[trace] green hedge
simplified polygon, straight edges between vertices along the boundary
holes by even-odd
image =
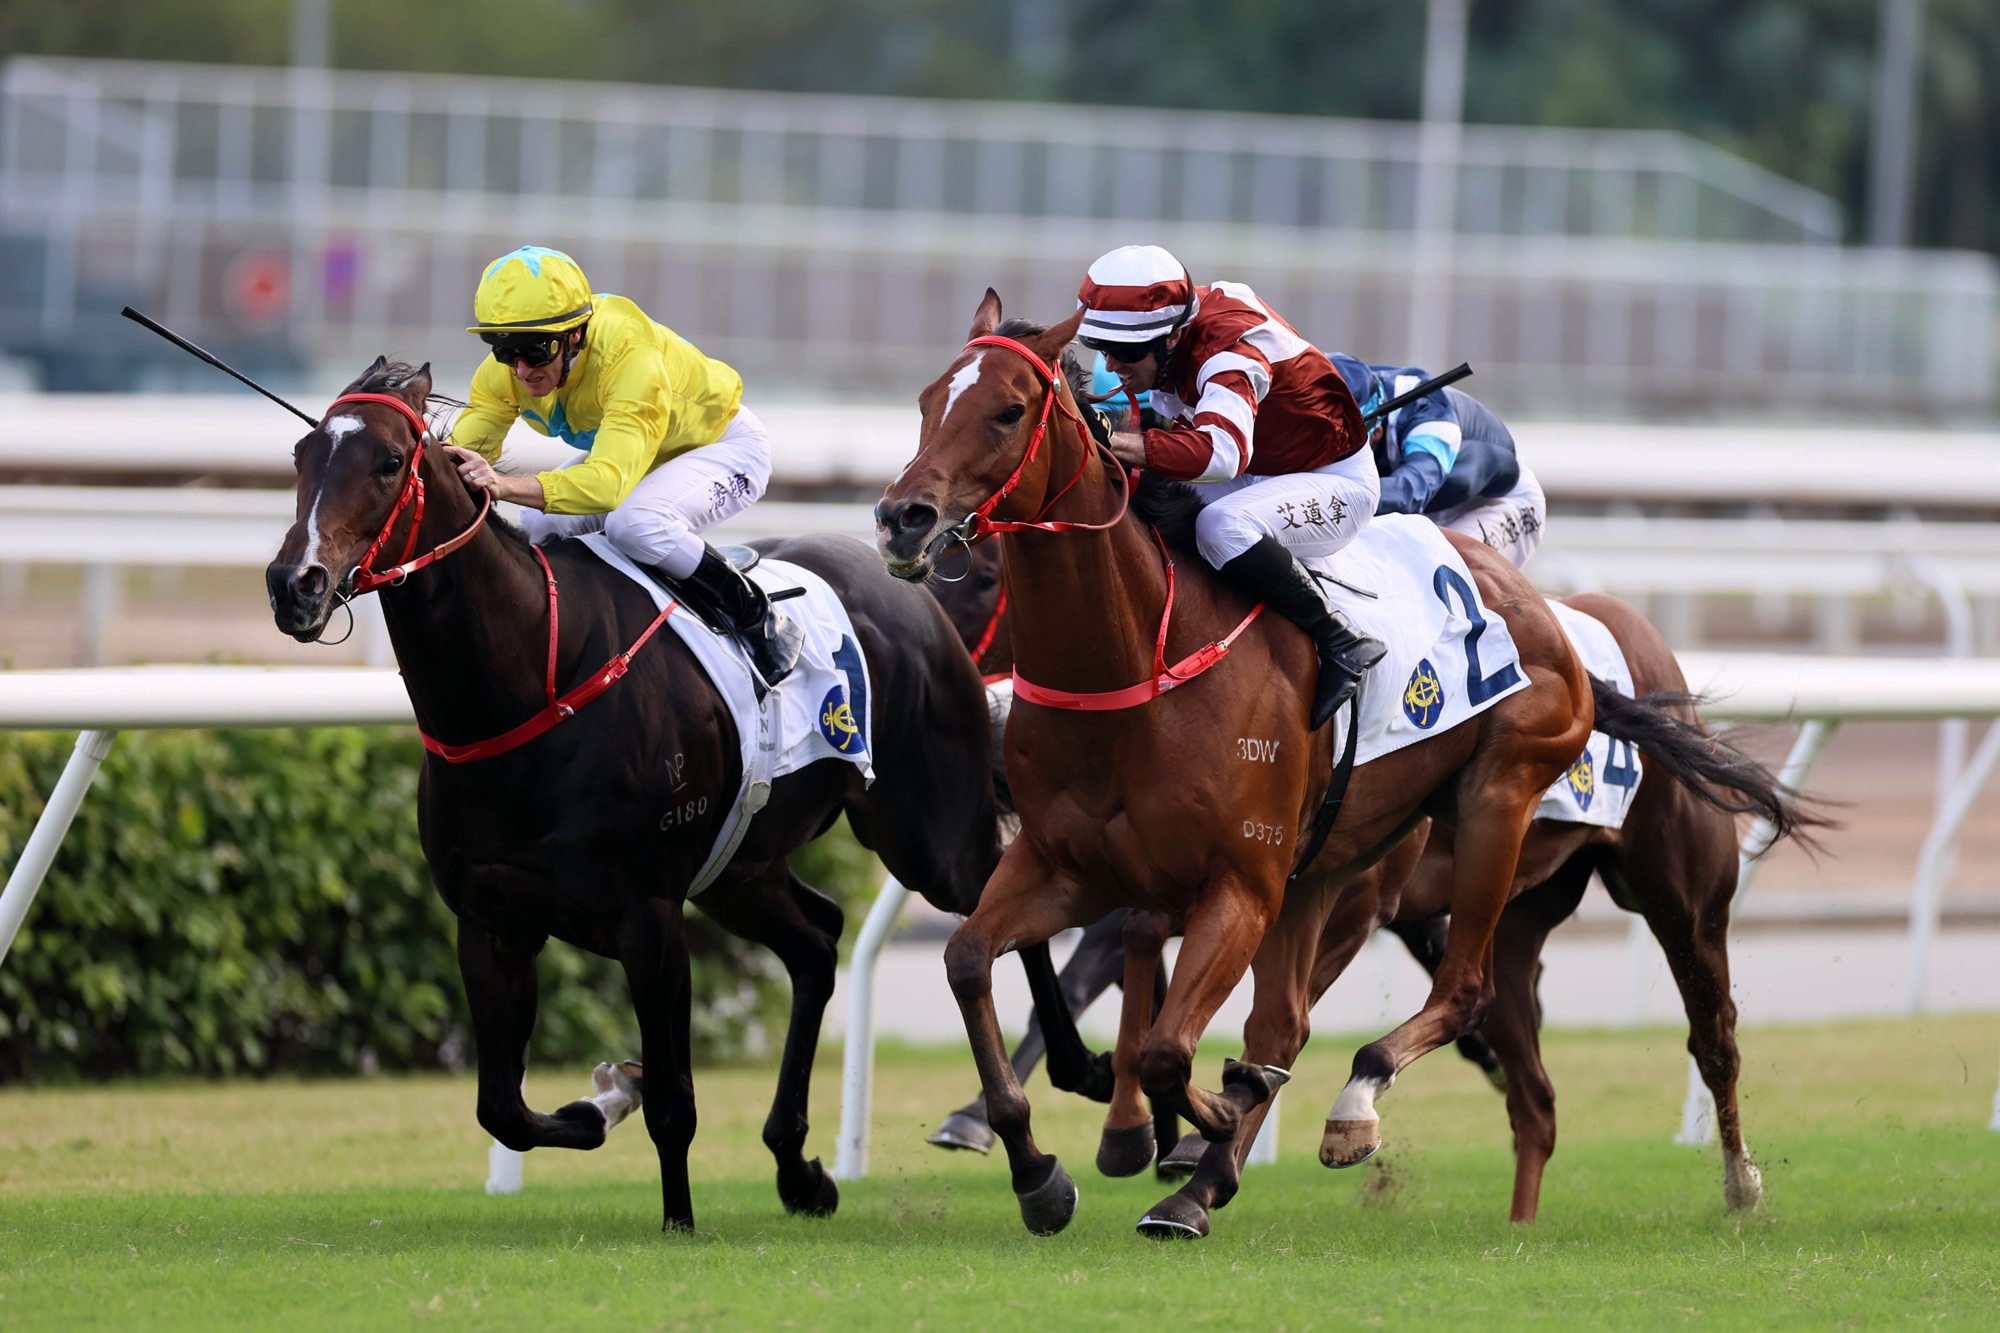
[[[418,842],[415,803],[420,744],[408,730],[338,729],[133,733],[121,735],[90,791],[0,975],[0,1081],[158,1073],[345,1072],[471,1063],[472,1047],[455,957],[455,919],[436,896]],[[789,991],[776,959],[691,913],[697,1055],[708,1060],[757,1056],[780,1041]],[[569,1062],[639,1054],[639,1042],[620,968],[554,941],[543,955],[534,1058]],[[74,744],[71,735],[0,733],[0,864],[13,865]],[[852,908],[872,897],[881,869],[842,824],[792,859],[801,876]]]

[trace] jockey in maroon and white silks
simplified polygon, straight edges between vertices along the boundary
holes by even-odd
[[[1310,720],[1315,730],[1354,692],[1361,676],[1385,651],[1381,644],[1355,630],[1297,558],[1330,556],[1352,540],[1374,515],[1381,485],[1353,393],[1327,356],[1298,335],[1245,285],[1222,282],[1196,288],[1183,265],[1159,246],[1126,246],[1093,262],[1079,291],[1082,343],[1099,351],[1137,402],[1141,393],[1160,424],[1142,432],[1113,434],[1112,449],[1122,460],[1193,485],[1205,503],[1195,527],[1199,552],[1233,584],[1299,625],[1316,642],[1321,674]]]

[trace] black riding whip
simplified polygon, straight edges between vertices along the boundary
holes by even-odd
[[[223,371],[267,398],[292,412],[316,429],[320,424],[319,419],[308,414],[233,368],[217,357],[131,307],[126,305],[121,312],[123,316],[154,332],[193,355]]]
[[[1401,407],[1470,376],[1474,373],[1468,363],[1462,363],[1455,368],[1423,382],[1406,392],[1388,400],[1363,414],[1363,422],[1373,421],[1385,416]]]

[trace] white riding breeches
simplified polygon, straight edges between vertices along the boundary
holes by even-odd
[[[1363,449],[1348,458],[1314,471],[1274,476],[1245,475],[1226,481],[1194,485],[1205,504],[1195,523],[1199,552],[1216,568],[1248,550],[1263,536],[1273,536],[1298,557],[1327,557],[1349,543],[1371,520],[1380,497],[1380,479],[1371,450]]]
[[[759,418],[742,406],[717,440],[672,458],[641,479],[624,501],[608,513],[557,515],[524,509],[520,520],[531,541],[539,543],[551,536],[568,537],[601,532],[622,552],[642,566],[663,566],[672,577],[683,578],[692,572],[701,555],[700,533],[746,509],[767,491],[772,467],[768,435]]]
[[[1522,463],[1516,486],[1502,497],[1479,500],[1431,515],[1438,526],[1474,537],[1508,558],[1519,569],[1533,557],[1541,542],[1547,514],[1546,498],[1534,474]]]

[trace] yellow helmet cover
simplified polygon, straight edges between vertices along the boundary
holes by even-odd
[[[484,272],[475,295],[475,324],[467,329],[474,334],[537,332],[562,333],[583,323],[592,315],[592,291],[579,265],[564,253],[539,246],[524,246],[493,261]]]

